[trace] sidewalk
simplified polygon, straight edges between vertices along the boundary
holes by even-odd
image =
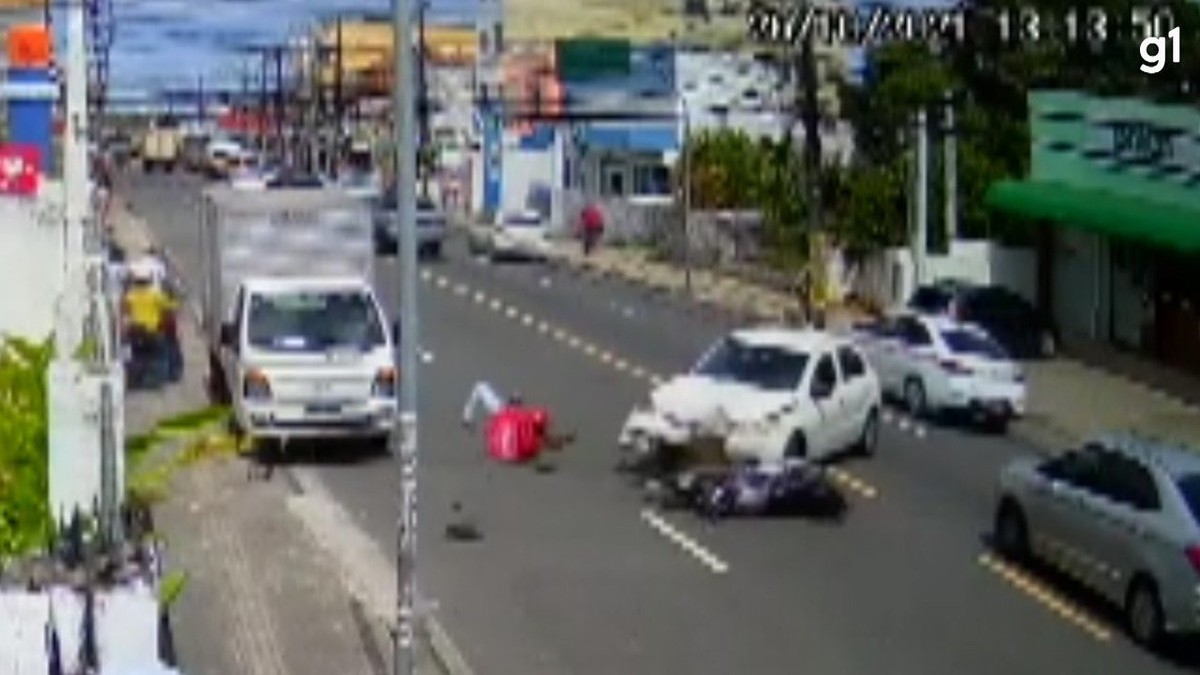
[[[391,647],[389,632],[377,613],[356,600],[341,560],[333,552],[335,543],[316,537],[297,514],[297,495],[288,469],[275,472],[273,479],[263,481],[244,458],[211,459],[181,470],[173,479],[169,498],[155,509],[156,528],[165,540],[166,568],[187,574],[186,588],[172,611],[172,639],[181,670],[189,675],[385,675],[389,670]],[[180,333],[185,355],[185,374],[181,381],[156,391],[129,392],[126,405],[127,434],[144,433],[164,417],[202,408],[206,403],[203,382],[207,359],[195,319],[187,312],[181,314]],[[144,224],[120,210],[113,229],[118,242],[136,252],[152,239]],[[441,673],[427,653],[418,668],[421,675]]]
[[[1026,364],[1030,407],[1027,418],[1014,426],[1013,431],[1043,449],[1056,449],[1103,431],[1133,431],[1200,447],[1200,408],[1156,389],[1151,375],[1146,380],[1150,385],[1134,380],[1135,368],[1119,369],[1111,355],[1090,355],[1090,363],[1107,363],[1110,367],[1103,369],[1069,357]],[[684,273],[679,267],[651,260],[645,249],[602,247],[585,259],[574,241],[555,241],[552,256],[553,263],[600,276],[619,278],[674,293],[684,291]],[[785,294],[707,271],[692,273],[693,294],[702,302],[726,308],[749,321],[785,321],[797,302]],[[843,326],[862,314],[843,310],[830,312],[829,324],[833,327]],[[1124,370],[1131,375],[1116,374]]]

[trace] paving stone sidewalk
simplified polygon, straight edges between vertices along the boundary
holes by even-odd
[[[1013,427],[1015,432],[1048,451],[1104,431],[1133,431],[1200,447],[1200,407],[1182,397],[1165,394],[1150,377],[1142,381],[1118,374],[1117,368],[1105,369],[1069,357],[1026,364],[1030,396],[1028,417]],[[653,260],[646,250],[633,247],[601,248],[584,258],[577,241],[555,241],[552,256],[554,264],[569,266],[599,276],[620,278],[675,293],[684,289],[684,275],[681,268]],[[692,291],[699,300],[728,309],[751,320],[785,320],[797,303],[785,294],[735,278],[706,271],[692,272]],[[829,326],[842,328],[863,315],[860,311],[834,308],[829,311]],[[1104,363],[1103,355],[1092,362]]]
[[[391,648],[387,628],[352,598],[343,570],[324,541],[318,541],[297,517],[290,501],[296,498],[285,470],[266,481],[243,458],[209,460],[182,470],[175,476],[168,499],[156,508],[156,527],[164,538],[167,570],[180,570],[189,577],[183,594],[172,611],[173,641],[181,670],[189,675],[384,675],[389,672]],[[165,417],[201,408],[206,404],[204,381],[207,354],[194,318],[186,312],[180,316],[180,334],[185,356],[184,378],[159,390],[129,392],[126,401],[127,434],[144,433]],[[124,210],[114,210],[114,238],[130,251],[143,251],[152,239],[144,224]],[[422,652],[419,675],[437,675],[441,672],[430,654]]]

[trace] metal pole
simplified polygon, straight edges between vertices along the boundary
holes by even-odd
[[[421,193],[424,198],[429,198],[430,169],[427,155],[430,143],[429,122],[429,102],[426,57],[426,16],[429,0],[415,0],[418,4],[418,87],[419,97],[418,101],[420,144],[419,142],[420,160],[418,168],[421,184]]]
[[[805,134],[804,171],[805,185],[809,203],[807,212],[806,245],[802,290],[803,315],[806,322],[813,322],[813,289],[816,263],[824,261],[819,260],[814,246],[815,236],[820,231],[821,201],[819,174],[821,167],[822,150],[820,132],[820,113],[818,95],[817,71],[813,40],[810,34],[801,46],[801,84],[803,92],[803,111],[802,116]]]
[[[916,212],[913,229],[914,267],[914,278],[916,285],[924,284],[926,272],[928,215],[928,124],[926,109],[922,108],[916,113],[916,146],[917,158],[916,177],[914,189],[916,190],[915,201]]]
[[[204,81],[203,76],[198,76],[197,103],[197,112],[198,120],[202,126],[205,121],[206,115],[206,107]]]
[[[66,94],[66,127],[63,140],[64,167],[63,172],[66,194],[64,209],[65,223],[64,269],[66,277],[63,324],[56,332],[56,347],[60,358],[69,358],[76,353],[82,341],[87,285],[85,273],[85,253],[84,246],[91,202],[88,175],[89,162],[88,139],[88,61],[86,37],[86,6],[82,0],[74,0],[68,7],[67,30]]]
[[[958,209],[957,156],[957,131],[954,111],[952,93],[947,90],[944,111],[944,127],[943,131],[944,141],[944,190],[945,194],[944,217],[946,235],[950,242],[957,240],[959,233]]]
[[[416,229],[416,122],[415,118],[413,44],[413,0],[393,0],[393,145],[397,201],[396,228],[400,238],[400,323],[402,335],[399,351],[399,412],[391,441],[399,462],[400,505],[397,539],[397,629],[394,647],[394,671],[396,675],[414,675],[416,668],[416,628],[417,564],[418,360],[419,329],[417,293],[418,285]]]
[[[330,156],[332,175],[336,178],[338,174],[345,106],[343,89],[344,67],[344,53],[343,20],[339,15],[336,20],[336,40],[334,87],[334,129]]]
[[[691,188],[692,161],[691,157],[692,151],[690,139],[691,135],[690,126],[690,111],[686,101],[681,94],[680,99],[683,115],[683,134],[684,138],[683,151],[683,204],[682,208],[683,238],[683,255],[685,290],[690,295],[692,291],[692,273],[691,230],[690,214],[692,199]]]
[[[285,107],[283,73],[284,48],[280,45],[273,48],[273,54],[275,69],[275,141],[277,160],[281,162],[285,160],[284,125]]]
[[[259,102],[259,120],[257,126],[259,146],[259,151],[265,158],[267,147],[267,127],[266,127],[268,107],[268,96],[269,54],[265,50],[261,52],[260,83]]]

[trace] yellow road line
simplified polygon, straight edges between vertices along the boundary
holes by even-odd
[[[843,469],[836,467],[829,468],[829,474],[835,481],[858,494],[862,497],[868,499],[875,499],[878,495],[878,490],[872,486],[851,474]]]
[[[1082,630],[1098,641],[1109,642],[1113,635],[1107,627],[1027,573],[989,554],[980,554],[978,560],[979,564],[1005,581],[1011,586],[1037,602],[1057,616]]]

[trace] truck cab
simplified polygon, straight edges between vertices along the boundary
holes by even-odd
[[[239,429],[249,437],[274,439],[331,437],[385,439],[396,415],[396,388],[399,376],[394,367],[394,340],[374,291],[364,279],[353,277],[253,277],[244,279],[236,291],[229,316],[220,324],[220,365]]]

